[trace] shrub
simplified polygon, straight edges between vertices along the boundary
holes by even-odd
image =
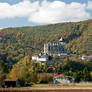
[[[52,74],[46,73],[40,73],[39,75],[38,73],[37,79],[38,77],[38,82],[41,83],[48,83],[52,81],[53,81],[53,77]]]

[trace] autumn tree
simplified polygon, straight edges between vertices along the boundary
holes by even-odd
[[[48,83],[52,81],[53,81],[53,76],[51,74],[47,73],[40,73],[42,74],[38,74],[38,82],[41,83]]]

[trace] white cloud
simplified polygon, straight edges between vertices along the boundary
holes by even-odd
[[[90,5],[89,1],[88,4],[82,4],[75,2],[69,3],[71,4],[67,4],[64,2],[60,1],[56,1],[50,2],[46,0],[42,0],[44,1],[40,3],[39,1],[31,2],[29,0],[25,0],[21,2],[14,5],[11,5],[7,3],[0,3],[0,19],[7,18],[23,17],[27,17],[30,22],[40,23],[43,24],[41,23],[45,24],[54,23],[63,22],[74,21],[78,21],[90,18],[91,17],[90,13],[86,11],[86,9],[90,9],[92,8],[92,4]],[[90,2],[92,3],[91,0]]]
[[[14,5],[10,5],[7,3],[0,3],[0,18],[10,18],[19,17],[23,17],[27,16],[27,17],[31,15],[29,14],[33,14],[31,13],[37,10],[38,7],[39,9],[39,4],[38,3],[40,2],[31,3],[30,1],[26,0],[24,1]]]
[[[86,19],[90,17],[90,15],[86,10],[86,4],[75,3],[67,4],[63,2],[59,1],[56,1],[49,3],[46,1],[44,1],[39,8],[39,10],[33,13],[34,14],[30,16],[29,20],[34,22],[43,23],[56,23],[60,22],[73,21],[78,21]]]
[[[87,8],[88,10],[92,10],[92,1],[88,1],[88,5]]]

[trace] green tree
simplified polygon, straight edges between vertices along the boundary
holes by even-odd
[[[80,82],[82,77],[82,71],[77,71],[79,72],[75,72],[74,71],[73,76],[75,80],[75,82]]]
[[[1,69],[0,71],[0,87],[1,87],[5,78],[5,74]]]
[[[90,79],[90,73],[87,68],[88,67],[85,67],[82,72],[83,76],[83,78],[82,76],[83,81],[89,81]]]

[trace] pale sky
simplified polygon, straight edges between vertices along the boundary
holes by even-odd
[[[0,28],[12,27],[29,26],[43,25],[50,24],[60,23],[67,22],[76,22],[85,20],[90,19],[92,18],[92,0],[0,0]]]

